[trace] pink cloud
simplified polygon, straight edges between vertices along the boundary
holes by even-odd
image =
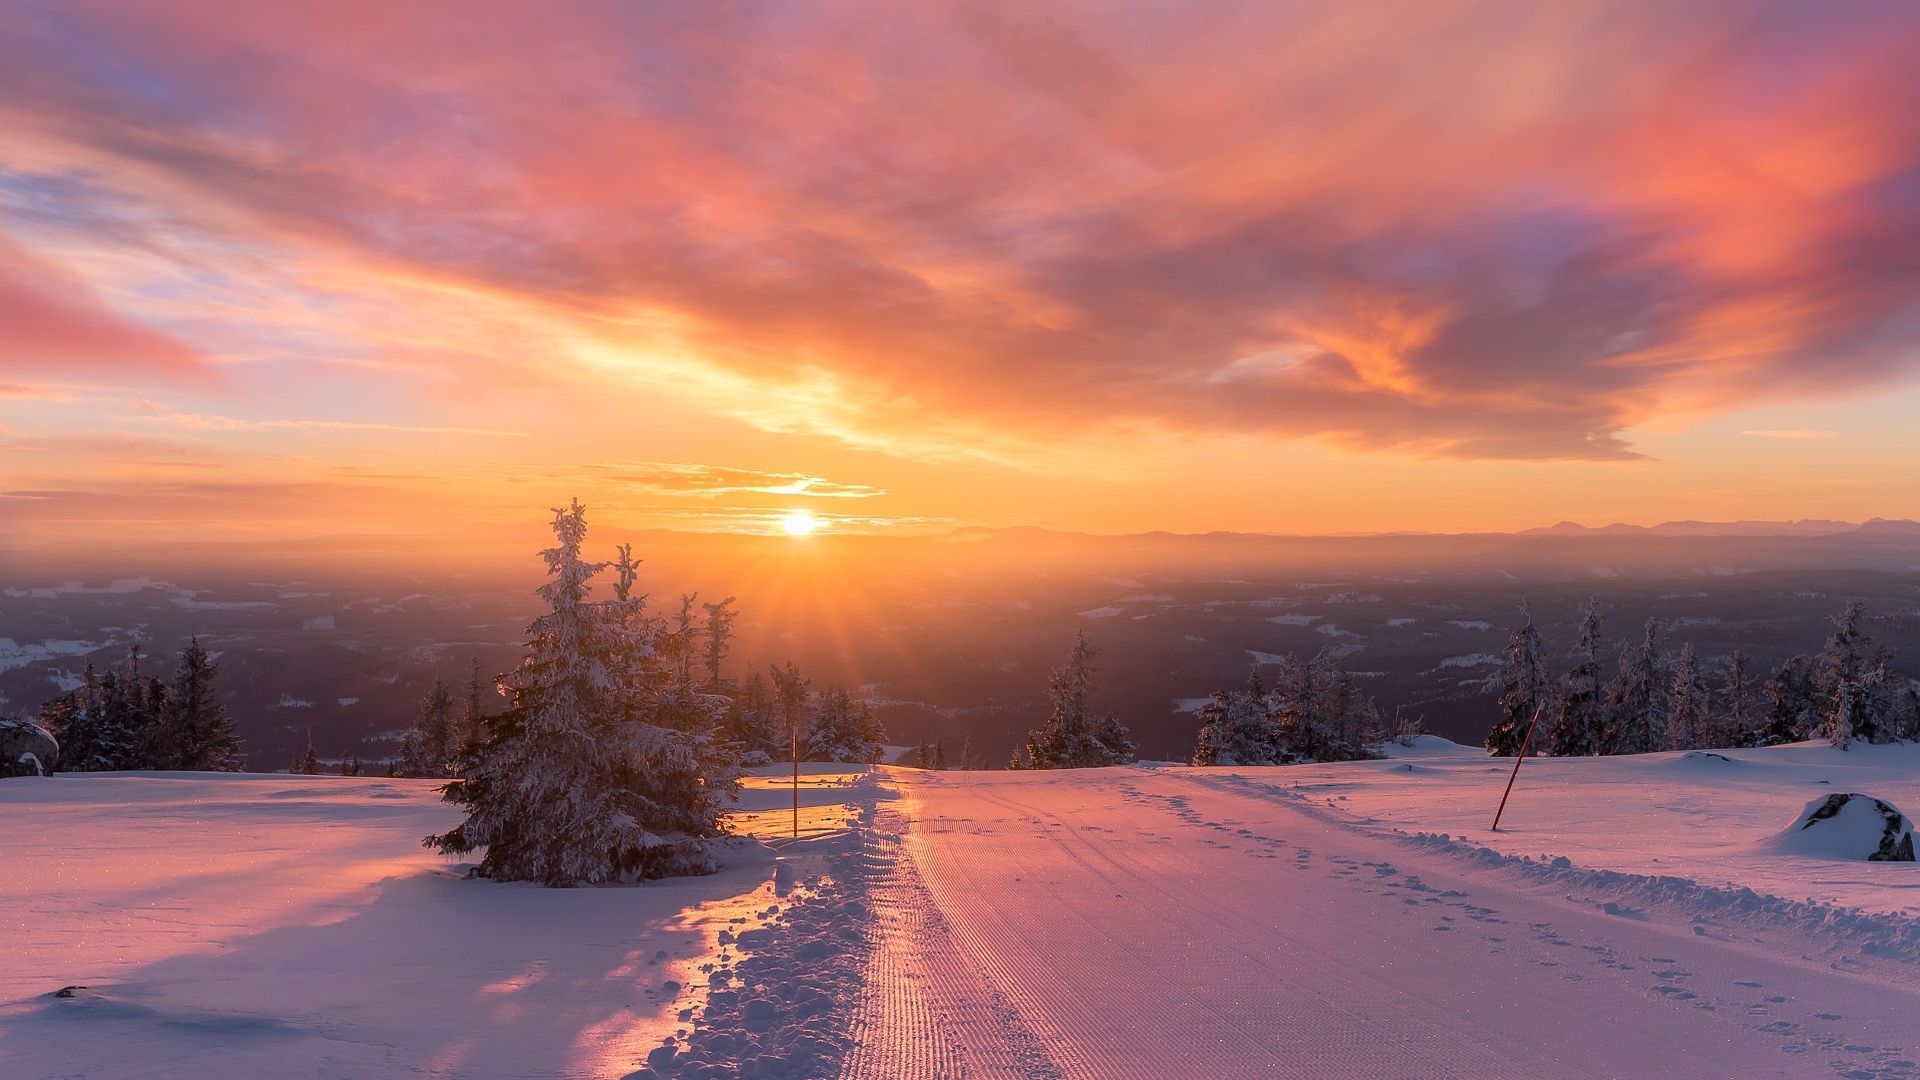
[[[863,395],[859,424],[913,428],[935,416],[1043,438],[1111,425],[1315,436],[1358,447],[1466,457],[1623,457],[1622,430],[1664,412],[1874,385],[1913,374],[1920,254],[1920,93],[1920,13],[1876,5],[1838,19],[1808,10],[1707,2],[1641,7],[1523,4],[1207,4],[720,6],[678,8],[333,4],[290,9],[210,3],[27,5],[0,55],[0,92],[34,108],[0,122],[87,155],[132,197],[156,176],[280,244],[337,254],[378,290],[383,273],[457,283],[646,343],[658,315],[702,362],[769,385],[824,369]],[[139,329],[122,326],[86,355],[131,355]],[[47,339],[81,342],[69,302]]]
[[[26,255],[0,238],[0,374],[16,377],[56,375],[87,379],[107,375],[138,374],[166,379],[199,378],[206,374],[202,360],[190,349],[170,337],[120,317],[90,293],[83,284],[49,264]]]

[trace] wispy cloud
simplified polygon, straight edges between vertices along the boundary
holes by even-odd
[[[351,432],[360,431],[380,431],[413,433],[467,435],[508,438],[525,438],[531,435],[527,432],[455,426],[407,425],[373,422],[302,419],[245,419],[218,415],[176,412],[168,407],[149,402],[134,402],[141,418],[189,430],[228,431],[256,431],[286,429],[330,430]]]
[[[1840,20],[1807,7],[1710,0],[1673,5],[1263,3],[1051,5],[1044,20],[1019,7],[972,3],[485,9],[423,1],[355,15],[326,8],[21,0],[0,37],[0,111],[19,188],[10,230],[78,267],[100,249],[151,244],[157,270],[119,306],[1,276],[47,329],[45,354],[118,371],[199,371],[203,336],[234,362],[265,356],[509,378],[617,377],[644,391],[670,378],[705,407],[774,430],[828,433],[858,446],[1057,463],[1056,446],[1120,432],[1317,440],[1416,458],[1628,459],[1627,429],[1668,413],[1723,409],[1792,393],[1856,391],[1914,375],[1920,198],[1920,6],[1862,5]],[[318,421],[230,421],[233,425],[510,433]],[[397,291],[438,299],[412,309],[379,301]],[[256,266],[298,267],[249,291]],[[222,337],[255,318],[265,339]],[[108,214],[101,191],[136,209]]]
[[[1777,429],[1773,430],[1744,430],[1740,434],[1757,437],[1791,440],[1822,440],[1834,438],[1836,433],[1831,431],[1806,429]]]
[[[842,483],[800,473],[780,473],[698,464],[655,462],[611,462],[592,465],[594,471],[614,477],[650,494],[711,498],[743,494],[816,498],[865,499],[887,495],[886,490],[866,485]]]

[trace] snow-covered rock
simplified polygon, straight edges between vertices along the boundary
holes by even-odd
[[[1810,800],[1792,825],[1769,840],[1765,847],[1775,852],[1819,858],[1876,861],[1915,861],[1911,822],[1901,811],[1885,801],[1860,793],[1834,793]]]
[[[24,720],[0,719],[0,777],[42,775],[50,773],[56,765],[59,747],[52,734],[35,724]]]

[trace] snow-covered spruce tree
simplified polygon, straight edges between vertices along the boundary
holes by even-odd
[[[402,741],[398,775],[410,777],[444,777],[454,775],[463,740],[460,721],[454,716],[455,703],[451,690],[437,674],[433,685],[420,702],[410,726]]]
[[[1325,647],[1304,665],[1290,655],[1282,657],[1275,668],[1273,689],[1267,695],[1276,733],[1276,762],[1323,762],[1376,758],[1386,735],[1386,723],[1373,700],[1361,698],[1337,650]]]
[[[1624,645],[1620,652],[1618,673],[1607,689],[1605,700],[1607,727],[1604,752],[1611,754],[1629,754],[1651,752],[1662,748],[1665,726],[1662,707],[1665,700],[1659,677],[1660,660],[1657,648],[1657,620],[1648,619],[1643,642],[1636,648]]]
[[[1736,649],[1724,661],[1720,670],[1721,685],[1713,700],[1713,727],[1715,734],[1715,745],[1730,747],[1751,747],[1759,744],[1759,727],[1756,715],[1755,696],[1747,675],[1749,659],[1744,652]]]
[[[806,722],[806,705],[810,696],[808,688],[810,680],[802,676],[793,661],[788,661],[784,668],[770,666],[770,673],[774,686],[772,703],[777,723],[776,748],[772,756],[774,760],[797,761],[802,755],[801,744]]]
[[[752,766],[764,765],[788,756],[787,745],[775,705],[770,698],[766,678],[755,671],[731,696],[729,705],[721,725],[722,738],[730,744],[743,765]]]
[[[1874,687],[1876,668],[1871,655],[1871,641],[1859,627],[1865,604],[1854,600],[1834,621],[1835,631],[1824,648],[1815,671],[1816,689],[1821,715],[1820,733],[1833,745],[1844,749],[1856,738],[1879,742],[1879,717],[1875,715]]]
[[[1672,667],[1668,684],[1666,744],[1669,749],[1688,750],[1717,745],[1710,734],[1710,695],[1700,674],[1698,660],[1691,642],[1684,644]]]
[[[235,772],[242,768],[241,742],[236,736],[233,722],[218,699],[213,685],[219,669],[194,637],[182,651],[160,713],[153,767],[174,770]]]
[[[1086,639],[1080,632],[1066,664],[1053,672],[1048,689],[1049,715],[1042,727],[1030,730],[1023,761],[1018,753],[1011,764],[1018,768],[1058,769],[1100,767],[1130,763],[1134,760],[1135,747],[1115,716],[1093,714],[1088,701],[1095,650]]]
[[[1562,697],[1546,733],[1545,752],[1559,756],[1586,756],[1600,753],[1604,728],[1603,691],[1599,654],[1603,620],[1596,600],[1590,599],[1582,618],[1571,654],[1576,662],[1565,678]]]
[[[467,808],[463,823],[424,842],[450,854],[485,850],[475,876],[567,886],[709,872],[716,868],[705,841],[719,834],[721,805],[736,792],[737,782],[710,730],[725,700],[709,696],[693,705],[677,698],[680,673],[661,649],[673,631],[630,592],[638,565],[622,548],[613,598],[589,600],[591,578],[611,564],[585,561],[580,551],[587,531],[584,508],[576,501],[552,520],[559,544],[543,553],[552,579],[538,591],[552,608],[530,626],[525,658],[503,681],[509,707],[487,721],[486,737],[463,755],[459,777],[445,786],[446,799]]]
[[[1820,710],[1815,682],[1813,662],[1807,656],[1797,655],[1784,662],[1771,673],[1764,689],[1768,707],[1756,739],[1757,746],[1777,745],[1807,739],[1818,722]]]
[[[880,723],[864,702],[855,701],[845,689],[833,688],[823,693],[810,719],[803,740],[804,759],[810,761],[852,763],[879,763],[885,758],[885,733]]]
[[[1214,691],[1210,703],[1200,711],[1202,723],[1193,760],[1195,766],[1230,765],[1270,765],[1283,763],[1289,758],[1279,747],[1278,730],[1271,713],[1267,692],[1256,671],[1249,678],[1248,685],[1242,690]]]
[[[1494,756],[1514,756],[1520,752],[1537,715],[1547,716],[1555,704],[1552,686],[1543,661],[1541,640],[1527,606],[1522,604],[1523,625],[1513,633],[1506,650],[1503,665],[1492,681],[1497,693],[1499,716],[1486,738],[1486,750]]]

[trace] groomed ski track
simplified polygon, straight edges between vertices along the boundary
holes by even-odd
[[[891,770],[878,826],[898,836],[896,860],[872,893],[878,937],[843,1076],[853,1080],[1310,1077],[1920,1077],[1920,995],[1912,964],[1876,959],[1795,927],[1755,920],[1725,922],[1678,904],[1634,903],[1537,879],[1366,823],[1285,790],[1285,772],[1129,768],[1045,774],[944,774]]]

